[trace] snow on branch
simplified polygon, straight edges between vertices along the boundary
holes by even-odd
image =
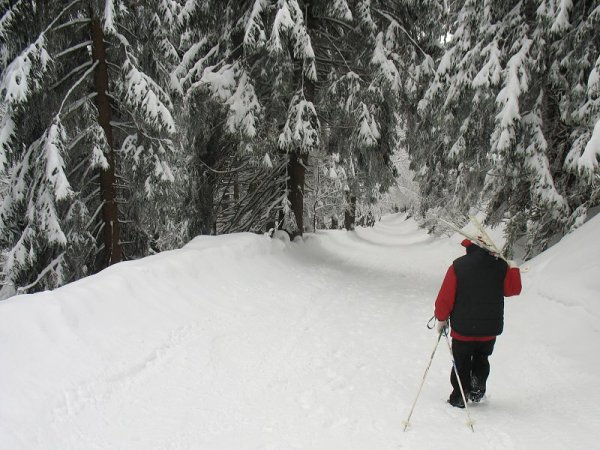
[[[304,62],[304,75],[308,80],[317,81],[317,76],[316,69],[314,60],[315,56],[310,37],[307,32],[303,17],[302,11],[296,0],[279,0],[278,5],[278,9],[273,23],[271,35],[267,44],[267,49],[273,54],[279,54],[283,52],[282,35],[290,39],[292,46],[292,53],[294,57]]]
[[[123,66],[125,74],[125,86],[123,87],[125,96],[125,102],[135,110],[138,110],[148,123],[155,127],[159,130],[163,130],[170,134],[174,133],[176,129],[174,120],[169,109],[171,105],[170,101],[167,95],[153,79],[145,74],[135,66],[131,58],[127,58]]]
[[[166,162],[167,161],[161,160],[155,153],[154,158],[154,172],[153,174],[155,178],[161,180],[161,181],[174,182],[175,180],[174,176],[169,166]]]
[[[596,61],[594,66],[592,69],[588,78],[587,87],[587,94],[590,99],[594,98],[596,99],[600,98],[600,55]]]
[[[62,156],[64,148],[65,132],[59,120],[56,117],[52,124],[41,137],[28,147],[21,160],[17,162],[12,172],[9,192],[5,197],[0,208],[0,228],[5,228],[4,220],[17,214],[17,205],[26,200],[25,227],[12,248],[5,256],[6,263],[5,268],[9,278],[33,263],[37,258],[33,247],[46,244],[64,247],[67,242],[56,207],[57,202],[70,198],[73,193],[64,171],[64,162]]]
[[[106,35],[114,34],[116,33],[115,22],[115,9],[114,0],[105,0],[105,5],[103,19],[103,30]]]
[[[567,30],[571,27],[569,20],[569,12],[573,7],[573,0],[560,0],[560,4],[552,25],[551,32],[555,32],[555,33]]]
[[[45,36],[42,34],[9,64],[3,73],[0,83],[0,91],[2,94],[2,100],[12,105],[25,102],[34,91],[40,88],[39,79],[47,69],[50,57],[45,48]]]
[[[488,59],[484,65],[474,78],[472,83],[473,87],[484,87],[495,86],[500,82],[501,72],[500,58],[501,56],[497,39],[493,39],[481,52],[482,55],[487,55]]]
[[[8,28],[12,26],[18,15],[21,12],[20,9],[26,2],[23,0],[18,0],[8,7],[8,8],[0,18],[0,38],[6,40],[8,36]]]
[[[568,212],[568,205],[565,199],[556,189],[550,169],[550,165],[546,153],[548,149],[548,145],[542,130],[542,119],[540,113],[543,95],[544,94],[540,94],[536,106],[536,110],[524,116],[523,121],[529,132],[530,136],[529,145],[525,150],[525,164],[531,171],[533,175],[532,185],[534,195],[541,204],[551,205],[550,210],[555,218],[559,218],[564,213]]]
[[[34,287],[49,273],[51,273],[59,279],[54,283],[58,286],[62,285],[64,282],[62,274],[62,265],[64,264],[64,260],[65,252],[62,252],[58,257],[54,259],[42,270],[38,276],[35,281],[25,286],[19,287],[17,289],[17,293],[21,294],[26,292],[30,289]]]
[[[438,95],[443,92],[444,88],[451,77],[450,73],[457,59],[458,47],[454,46],[445,52],[440,61],[433,80],[427,89],[422,99],[418,103],[418,110],[421,115],[425,114],[429,106]],[[449,104],[451,100],[449,94],[445,102],[445,106]]]
[[[172,144],[170,141],[164,141],[165,145],[159,140],[152,140],[143,135],[140,138],[140,133],[135,133],[127,136],[124,140],[119,152],[122,156],[128,160],[131,170],[135,172],[142,170],[144,174],[150,174],[145,177],[144,188],[145,193],[148,199],[156,192],[157,184],[164,183],[171,183],[175,181],[175,177],[165,157],[173,153]]]
[[[9,111],[4,111],[5,107],[0,110],[0,175],[4,174],[6,170],[7,159],[7,155],[15,133],[16,126]]]
[[[360,125],[358,131],[357,140],[356,140],[359,147],[368,148],[375,146],[380,138],[380,134],[375,118],[371,114],[365,104],[361,102],[361,110],[359,120]]]
[[[390,37],[394,36],[396,30],[400,30],[405,35],[415,48],[419,50],[425,57],[429,56],[420,46],[417,42],[399,22],[400,21],[395,18],[389,13],[376,9],[373,10],[390,21],[390,25],[388,28],[387,32]]]
[[[297,150],[302,153],[306,153],[318,147],[320,142],[319,137],[320,124],[313,103],[306,100],[301,90],[294,95],[291,101],[287,116],[286,122],[278,140],[279,147],[288,151],[293,150]]]
[[[0,83],[0,92],[4,101],[11,105],[25,102],[29,97],[29,95],[41,88],[39,81],[45,73],[49,66],[51,59],[46,49],[46,34],[73,5],[77,4],[80,0],[74,0],[63,9],[42,32],[38,35],[36,39],[23,50],[6,68],[2,73]],[[12,14],[13,10],[11,9],[4,15],[2,19],[10,20],[8,14]],[[6,28],[0,28],[0,33],[6,34]]]
[[[521,94],[528,91],[529,76],[526,66],[526,58],[532,43],[530,39],[524,38],[519,49],[509,60],[504,74],[505,78],[504,85],[496,97],[496,101],[501,107],[500,113],[496,116],[497,124],[493,138],[494,146],[499,152],[509,149],[514,142],[515,138],[515,125],[521,118],[519,108],[519,99]]]
[[[231,133],[238,133],[244,137],[255,138],[257,125],[262,109],[252,84],[246,72],[238,62],[231,65],[226,65],[214,73],[212,66],[205,70],[197,86],[206,86],[214,98],[228,106],[227,125]]]
[[[327,91],[327,95],[333,99],[330,101],[336,101],[338,104],[338,108],[347,112],[353,111],[356,106],[356,99],[361,93],[363,81],[359,75],[354,72],[350,71],[333,80]]]
[[[332,17],[340,19],[349,22],[353,21],[353,16],[351,11],[348,5],[347,0],[333,0],[330,4],[328,8],[328,12]]]
[[[196,9],[201,2],[199,2],[196,0],[186,0],[184,5],[181,8],[178,15],[177,20],[180,25],[183,25],[187,23],[195,13]]]
[[[212,57],[218,54],[219,48],[218,44],[205,51],[204,49],[207,44],[207,39],[203,37],[200,41],[192,45],[184,54],[179,65],[175,69],[171,75],[171,88],[183,94],[184,86],[198,78],[200,73],[204,71]]]
[[[39,144],[42,154],[42,158],[45,162],[45,178],[52,189],[54,195],[52,196],[57,200],[64,200],[72,195],[72,191],[70,185],[64,172],[64,163],[62,155],[66,138],[65,130],[59,121],[57,118],[43,136]]]
[[[99,168],[106,171],[109,167],[109,164],[104,154],[111,149],[106,138],[106,134],[99,124],[95,123],[90,131],[91,133],[92,149],[90,161],[90,167],[94,169]]]
[[[392,60],[388,58],[389,53],[384,42],[384,35],[381,31],[376,37],[375,48],[370,62],[377,67],[379,77],[386,81],[394,92],[399,92],[401,85],[399,72]]]
[[[565,167],[573,171],[587,175],[591,181],[592,175],[598,171],[600,155],[600,117],[596,122],[593,131],[584,133],[576,139],[565,161]]]
[[[91,75],[99,63],[100,62],[96,60],[77,81],[73,84],[65,95],[62,101],[57,115],[60,115],[67,99],[79,84],[90,75]],[[90,94],[83,99],[82,104],[89,98],[93,96]],[[68,112],[72,111],[77,108],[69,107]]]
[[[269,0],[255,0],[252,9],[248,15],[245,26],[244,38],[243,43],[245,48],[251,52],[263,47],[266,42],[266,36],[264,22],[261,16],[269,5]]]
[[[35,233],[31,226],[27,226],[15,244],[7,251],[3,255],[4,264],[3,270],[6,275],[6,282],[9,283],[15,284],[21,268],[28,266],[34,262],[34,255],[30,248],[35,238]]]
[[[374,33],[377,27],[372,17],[371,10],[371,0],[359,0],[356,6],[356,10],[357,20],[360,25],[371,33]]]
[[[245,71],[241,71],[236,90],[227,102],[230,112],[227,119],[227,124],[231,132],[238,131],[243,135],[252,138],[256,136],[256,131],[257,119],[260,113],[261,108],[253,86],[250,82]]]
[[[169,25],[169,27],[173,27],[177,24],[178,20],[178,16],[182,8],[182,6],[178,1],[174,0],[160,0],[158,6],[159,11],[163,19],[163,21]]]

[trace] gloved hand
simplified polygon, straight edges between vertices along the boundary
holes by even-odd
[[[438,334],[442,332],[443,330],[447,328],[448,324],[448,321],[446,320],[442,320],[444,321],[438,321],[436,325],[436,330]]]
[[[517,268],[519,267],[515,261],[513,260],[509,260],[508,262],[507,260],[509,267],[510,268]]]

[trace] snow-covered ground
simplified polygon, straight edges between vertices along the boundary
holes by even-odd
[[[437,338],[424,326],[433,312],[433,302],[449,263],[462,254],[461,238],[433,239],[401,215],[386,217],[372,229],[321,232],[294,243],[248,234],[197,238],[182,249],[114,266],[99,274],[48,293],[13,298],[0,303],[0,449],[428,449],[586,449],[597,448],[600,413],[600,215],[529,264],[530,270],[523,274],[524,294],[507,300],[505,333],[499,338],[492,358],[487,400],[470,408],[476,425],[474,434],[466,425],[465,411],[448,406],[450,357],[446,342],[441,342],[407,432],[401,431]]]

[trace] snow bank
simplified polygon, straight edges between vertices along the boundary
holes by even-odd
[[[595,448],[600,400],[599,321],[600,215],[530,262],[522,296],[506,299],[506,328],[495,347],[486,401],[472,408],[476,433],[465,426],[465,412],[448,406],[450,358],[444,340],[440,345],[407,433],[402,433],[402,420],[406,418],[436,338],[425,326],[447,266],[463,252],[458,234],[448,239],[434,239],[402,215],[387,216],[373,228],[308,234],[301,243],[249,234],[197,238],[182,249],[116,265],[96,275],[51,292],[13,298],[0,303],[0,449],[217,449],[268,448],[337,449],[455,448],[459,441],[461,448]]]

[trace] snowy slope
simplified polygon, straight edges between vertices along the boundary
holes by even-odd
[[[321,232],[294,243],[248,234],[197,238],[182,249],[114,266],[101,273],[51,292],[0,301],[0,449],[384,449],[411,448],[585,449],[598,447],[595,427],[600,423],[599,301],[600,281],[600,215],[532,262],[523,277],[524,294],[507,300],[505,333],[497,340],[486,402],[471,408],[476,433],[465,426],[465,412],[448,406],[450,358],[446,342],[442,340],[407,432],[402,433],[402,421],[406,418],[436,338],[425,326],[446,268],[462,251],[459,237],[434,240],[401,215],[387,217],[373,229]]]

